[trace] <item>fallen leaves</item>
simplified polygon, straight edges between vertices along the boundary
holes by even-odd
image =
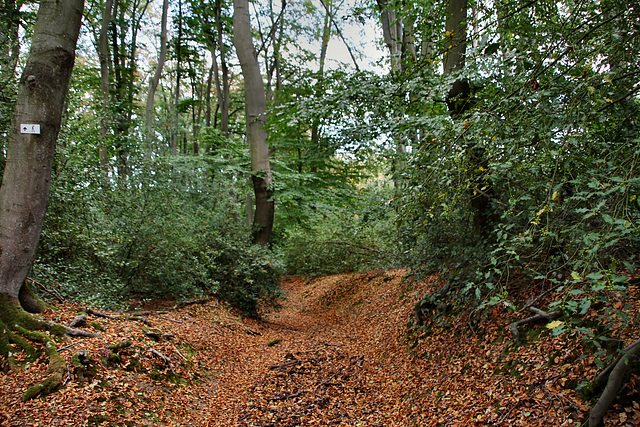
[[[87,324],[99,326],[102,338],[65,338],[58,345],[70,368],[68,384],[56,394],[24,403],[19,402],[23,389],[43,376],[47,361],[41,359],[16,372],[0,374],[0,425],[56,426],[163,426],[386,426],[479,425],[512,426],[549,425],[578,425],[585,419],[591,404],[580,399],[574,386],[598,373],[593,357],[584,357],[578,341],[546,332],[521,347],[513,346],[508,326],[514,319],[503,310],[494,310],[480,325],[469,328],[469,318],[451,317],[447,326],[434,328],[410,347],[407,338],[407,322],[412,314],[416,298],[428,289],[427,283],[407,279],[407,271],[400,270],[305,279],[293,277],[283,281],[287,297],[283,309],[261,322],[236,316],[214,301],[204,301],[167,311],[145,312],[147,323],[121,319],[112,313],[96,322],[90,314]],[[607,419],[607,426],[640,425],[640,406],[636,402],[616,405]],[[66,324],[76,317],[79,306],[65,305],[47,315],[47,319]],[[71,359],[79,351],[86,352],[89,360],[81,376]],[[633,376],[627,395],[637,389],[638,379]],[[545,330],[544,325],[523,327],[532,329]]]

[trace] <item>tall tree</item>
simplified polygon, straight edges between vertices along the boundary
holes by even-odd
[[[151,150],[153,128],[154,108],[154,103],[156,90],[159,84],[167,54],[167,20],[169,0],[163,0],[163,5],[161,21],[160,44],[160,50],[154,74],[150,79],[149,84],[149,88],[147,96],[146,113],[146,136],[148,145],[147,150]]]
[[[449,74],[456,77],[447,95],[446,102],[452,118],[457,119],[462,118],[471,107],[471,89],[468,78],[455,75],[461,72],[465,66],[467,46],[468,42],[467,38],[468,0],[449,0],[447,7],[446,28],[447,48],[444,54],[443,67],[445,75]],[[486,175],[483,171],[488,169],[487,156],[483,147],[479,145],[477,141],[467,142],[465,147],[466,155],[469,159],[471,175],[481,171],[477,176],[472,175],[470,179],[471,196],[470,203],[473,210],[473,225],[477,235],[481,237],[487,237],[490,231],[492,187],[488,181]]]
[[[234,43],[241,66],[244,80],[245,98],[245,110],[247,133],[247,137],[250,147],[251,165],[255,199],[255,210],[253,223],[254,229],[254,242],[267,245],[271,239],[274,217],[274,202],[272,198],[272,187],[273,181],[270,166],[266,124],[267,120],[266,97],[265,89],[252,37],[250,16],[248,6],[248,0],[234,0]]]
[[[106,138],[109,128],[108,112],[110,108],[110,70],[111,68],[109,52],[109,28],[111,24],[114,4],[114,0],[106,0],[105,3],[97,44],[98,55],[100,66],[100,83],[102,106],[100,133],[101,146],[99,155],[101,167],[106,171],[108,170],[108,164],[109,150],[106,142]]]
[[[61,124],[63,110],[75,57],[75,49],[80,27],[84,4],[84,0],[44,0],[40,3],[28,60],[20,79],[19,92],[7,145],[7,164],[0,189],[0,295],[4,303],[18,304],[18,296],[34,260],[37,243],[39,239],[49,195],[52,167],[56,143]],[[22,133],[26,124],[39,125],[40,133],[35,130],[36,126],[25,129],[36,133]]]

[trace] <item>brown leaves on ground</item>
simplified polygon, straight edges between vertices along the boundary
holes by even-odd
[[[499,309],[477,323],[464,316],[445,318],[441,324],[415,343],[407,338],[408,324],[416,301],[430,285],[408,279],[407,271],[396,271],[337,275],[312,279],[291,277],[283,280],[287,298],[282,309],[262,322],[240,318],[214,301],[146,315],[151,325],[120,319],[90,317],[87,329],[101,332],[102,338],[66,339],[58,345],[69,366],[64,388],[54,395],[21,404],[22,391],[43,377],[47,361],[41,359],[16,372],[0,375],[0,426],[72,426],[91,425],[116,426],[441,426],[478,425],[515,426],[578,426],[584,421],[592,403],[581,400],[574,386],[595,376],[598,370],[592,357],[585,357],[579,340],[571,336],[552,337],[541,324],[526,327],[543,333],[517,349],[513,344],[507,325],[516,319]],[[640,405],[633,400],[617,404],[609,413],[606,425],[640,425]],[[48,319],[67,325],[75,316],[79,307],[68,305],[46,315]],[[637,375],[625,386],[622,395],[637,397]],[[88,355],[83,365],[71,359],[78,352]]]

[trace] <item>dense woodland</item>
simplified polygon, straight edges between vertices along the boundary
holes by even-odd
[[[640,350],[640,342],[611,333],[638,327],[638,315],[629,315],[628,294],[639,285],[636,272],[640,245],[640,7],[620,0],[580,1],[449,0],[445,1],[343,0],[270,1],[113,0],[3,1],[0,7],[0,174],[0,279],[3,369],[12,369],[11,355],[29,329],[45,328],[26,319],[13,303],[19,295],[23,308],[39,308],[33,293],[46,301],[74,301],[99,309],[120,309],[130,301],[169,300],[177,303],[217,296],[245,315],[258,318],[281,304],[281,277],[406,268],[417,278],[437,274],[439,286],[421,295],[412,315],[414,331],[425,331],[434,319],[472,313],[478,325],[497,309],[533,315],[511,325],[517,342],[518,328],[538,321],[546,323],[554,336],[580,336],[608,377],[597,381],[607,388],[592,413],[592,426],[600,422]],[[22,123],[42,124],[42,134],[20,134]],[[376,63],[368,55],[375,45],[383,53]]]

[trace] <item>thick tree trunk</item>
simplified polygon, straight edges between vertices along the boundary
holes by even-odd
[[[245,107],[247,127],[247,137],[250,147],[251,166],[253,174],[253,183],[255,196],[254,233],[254,242],[266,245],[270,242],[274,216],[274,205],[271,188],[272,180],[269,159],[269,150],[266,125],[267,114],[266,107],[266,94],[251,34],[250,18],[247,0],[234,0],[234,43],[241,66],[244,79],[245,93]]]
[[[7,144],[7,162],[0,190],[0,293],[17,300],[19,293],[33,262],[49,197],[51,174],[56,142],[61,125],[62,114],[75,57],[75,49],[80,27],[84,4],[84,0],[42,0],[40,4],[29,57],[20,80],[19,93]],[[25,127],[28,132],[36,129],[25,124],[39,125],[41,133],[21,133]]]

